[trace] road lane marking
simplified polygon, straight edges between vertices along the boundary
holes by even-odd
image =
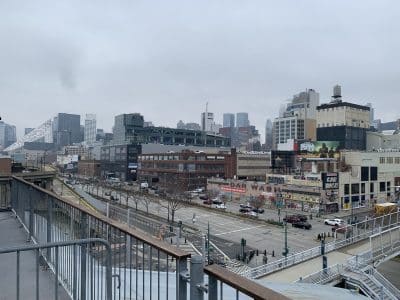
[[[266,225],[258,225],[260,226],[256,226],[244,228],[236,230],[225,232],[217,234],[213,234],[216,236],[224,235],[232,233],[244,231],[253,229],[262,227],[266,227]]]

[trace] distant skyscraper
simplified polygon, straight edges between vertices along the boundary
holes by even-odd
[[[244,112],[240,112],[236,114],[236,127],[246,127],[250,126],[249,118],[248,117],[248,113]]]
[[[82,142],[83,139],[81,134],[80,115],[70,114],[64,113],[60,113],[54,118],[53,127],[54,131],[53,134],[54,142],[58,148],[75,143]]]
[[[273,124],[271,120],[269,119],[268,118],[266,122],[265,133],[265,149],[267,150],[271,150],[273,145]]]
[[[369,119],[370,123],[370,125],[371,127],[374,121],[374,108],[373,108],[371,103],[367,103],[366,106],[370,108],[370,121]]]
[[[16,142],[16,128],[14,125],[10,125],[1,121],[0,122],[0,149],[2,149],[6,148],[12,144]]]
[[[201,114],[201,127],[202,131],[211,132],[212,130],[212,125],[214,122],[214,114],[210,112],[206,111]]]
[[[85,120],[84,131],[84,140],[88,145],[92,145],[96,140],[96,133],[97,135],[96,126],[96,115],[94,114],[86,114]]]
[[[123,114],[115,116],[115,121],[113,129],[113,142],[116,144],[122,144],[128,142],[132,142],[135,138],[135,131],[139,129],[144,127],[144,119],[142,115],[138,113],[131,113],[129,114]]]
[[[235,127],[235,115],[232,113],[224,113],[223,116],[223,127]]]
[[[26,128],[25,127],[24,132],[25,135],[29,133],[35,129],[33,128]]]

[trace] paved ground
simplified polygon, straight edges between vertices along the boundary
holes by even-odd
[[[266,250],[269,254],[269,262],[282,257],[281,253],[284,246],[284,229],[279,227],[255,220],[246,219],[230,214],[224,214],[217,209],[211,209],[199,206],[185,206],[176,211],[175,220],[181,220],[183,224],[196,228],[206,234],[209,223],[211,233],[213,236],[222,238],[229,241],[223,248],[231,248],[233,243],[239,243],[242,238],[246,239],[247,245],[252,248],[262,251]],[[301,251],[320,245],[316,238],[319,233],[325,232],[326,233],[330,232],[331,227],[323,224],[323,219],[317,218],[313,218],[310,222],[313,226],[312,230],[305,230],[288,226],[288,244],[290,253]],[[154,214],[167,219],[167,208],[156,203],[149,203],[149,210]],[[99,195],[103,195],[107,192],[116,197],[124,204],[126,203],[126,197],[107,188],[99,188]],[[264,214],[259,215],[259,219],[280,219],[275,210],[267,210]],[[228,203],[228,211],[238,213],[239,207],[239,203]],[[135,207],[136,203],[130,198],[127,204],[131,207]],[[139,201],[138,209],[145,211],[146,209],[143,203]],[[270,256],[274,250],[275,258]],[[281,218],[283,218],[285,212],[282,212]],[[328,238],[328,242],[334,238]],[[198,204],[202,203],[199,199]]]
[[[277,272],[270,274],[258,280],[264,282],[286,282],[288,283],[296,281],[301,277],[305,277],[309,275],[317,272],[322,269],[322,257],[319,257],[312,259]],[[351,246],[343,248],[339,250],[331,252],[327,254],[328,262],[328,267],[336,264],[343,264],[349,258],[358,253],[361,253],[368,250],[369,246],[369,241],[364,241]]]
[[[11,212],[0,212],[0,248],[19,246],[23,246],[27,245],[27,234],[15,217]],[[32,252],[24,252],[20,254],[20,299],[35,299],[36,294],[36,273],[35,254]],[[1,272],[0,289],[0,300],[12,299],[16,299],[16,253],[0,254],[0,268]],[[54,299],[54,292],[55,278],[52,272],[45,269],[42,264],[39,269],[39,299]],[[58,299],[70,299],[63,288],[59,285]]]
[[[396,258],[383,263],[378,267],[378,271],[395,286],[399,289],[400,289],[400,257]]]

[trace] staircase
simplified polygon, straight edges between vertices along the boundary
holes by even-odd
[[[346,280],[348,282],[357,286],[367,295],[373,299],[386,300],[394,300],[399,299],[394,295],[383,285],[374,277],[363,272],[348,268],[347,267],[342,275]]]
[[[241,274],[244,272],[250,271],[251,269],[250,267],[242,262],[235,259],[232,259],[226,262],[226,268],[232,272],[237,274]]]

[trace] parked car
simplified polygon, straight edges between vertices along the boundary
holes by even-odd
[[[342,224],[344,225],[338,226],[336,226],[332,227],[332,232],[343,233],[343,234],[347,232],[347,233],[351,233],[353,229],[352,226],[346,225]]]
[[[245,214],[251,217],[258,217],[257,213],[255,213],[255,212],[250,210],[250,211]]]
[[[226,209],[227,208],[225,204],[223,203],[216,205],[215,208],[220,209]]]
[[[217,204],[218,205],[223,204],[222,200],[221,200],[217,197],[218,198],[213,198],[212,201],[213,204]]]
[[[258,208],[253,208],[252,211],[256,213],[260,213],[258,214],[262,213],[260,214],[264,213],[265,210],[262,208],[260,208],[256,209]]]
[[[332,226],[335,226],[339,227],[344,225],[346,223],[341,219],[325,219],[324,222],[324,224]]]
[[[110,196],[111,194],[111,192],[107,191],[105,193],[106,196]]]
[[[283,218],[284,223],[285,222],[290,223],[300,222],[302,221],[300,217],[297,215],[288,215]]]
[[[250,208],[246,207],[241,207],[239,210],[239,212],[244,213],[249,213],[251,211]]]
[[[292,227],[300,228],[304,229],[309,230],[312,228],[312,225],[309,223],[305,221],[299,221],[292,223]]]
[[[211,205],[212,203],[212,201],[210,200],[205,200],[204,199],[203,204],[207,205]]]
[[[299,221],[306,222],[308,220],[307,216],[300,214],[295,215],[301,220]]]
[[[247,208],[251,210],[252,208],[253,207],[248,204],[240,204],[240,208]]]
[[[199,194],[199,199],[203,200],[207,200],[210,198],[205,194],[201,194],[200,196]]]

